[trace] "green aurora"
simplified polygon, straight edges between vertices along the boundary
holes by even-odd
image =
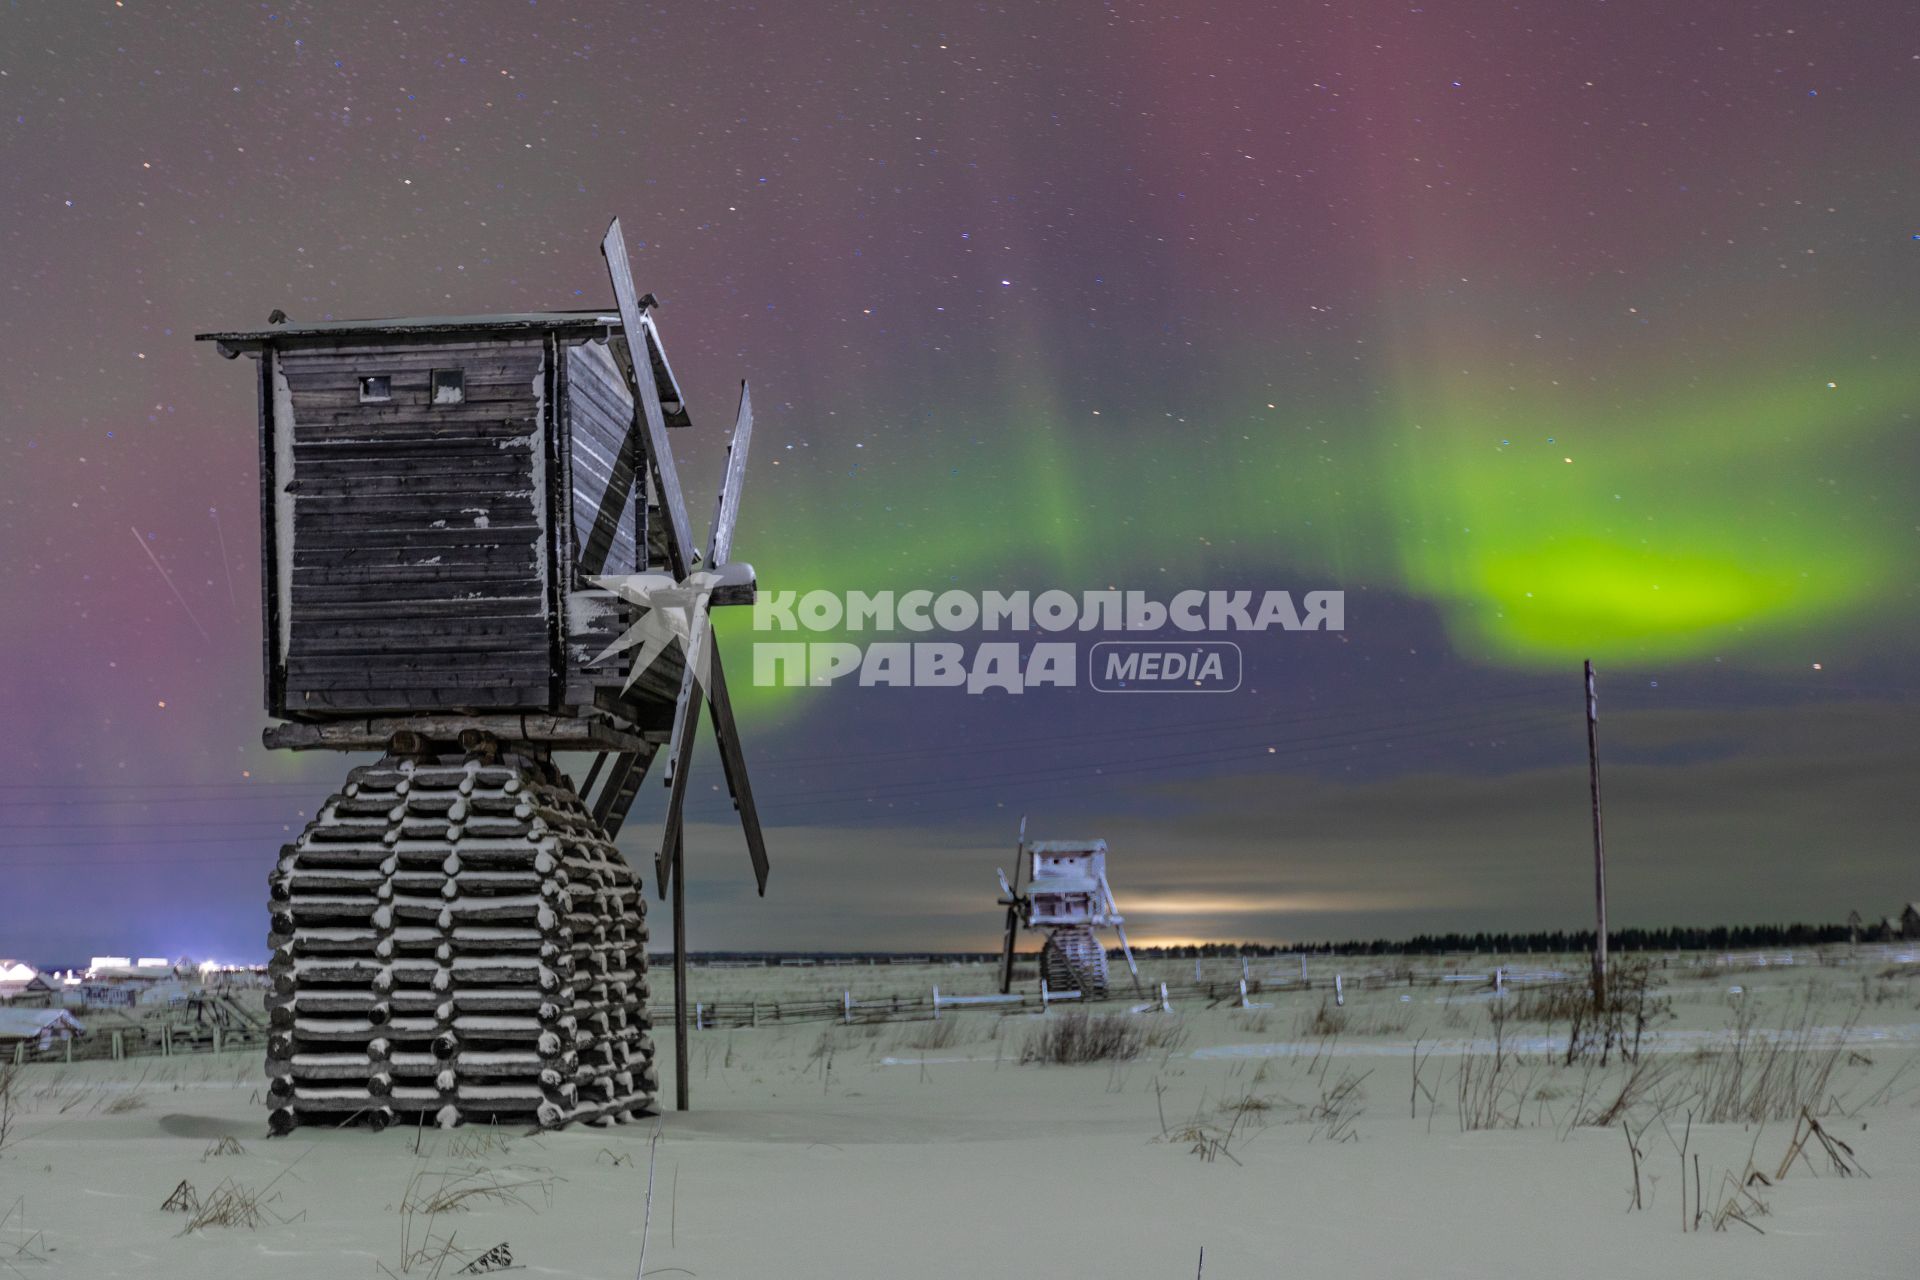
[[[749,505],[745,534],[766,590],[1134,588],[1165,596],[1194,584],[1398,590],[1436,608],[1456,649],[1471,660],[1526,670],[1582,660],[1682,662],[1730,653],[1770,661],[1824,631],[1902,607],[1890,590],[1913,531],[1897,482],[1906,421],[1920,378],[1872,359],[1832,357],[1815,378],[1807,361],[1754,362],[1775,372],[1711,391],[1688,386],[1611,405],[1569,393],[1506,396],[1497,403],[1436,377],[1409,379],[1401,411],[1297,423],[1256,376],[1209,430],[1070,407],[1053,389],[1028,387],[1000,412],[956,408],[952,417],[1014,425],[974,435],[950,422],[940,444],[914,461],[851,471],[833,504],[786,502],[778,491],[799,468],[789,463]],[[737,666],[751,627],[722,621]],[[808,484],[829,487],[816,458]]]

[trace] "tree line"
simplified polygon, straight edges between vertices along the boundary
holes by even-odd
[[[1285,955],[1387,955],[1461,953],[1578,953],[1591,951],[1595,935],[1592,929],[1423,934],[1404,939],[1375,939],[1281,944],[1243,943],[1214,943],[1164,947],[1135,947],[1135,954],[1155,958],[1267,957]],[[1879,942],[1898,940],[1897,927],[1880,921],[1852,929],[1846,924],[1796,922],[1777,924],[1627,928],[1608,931],[1610,951],[1732,950],[1772,947],[1805,947],[1858,941]]]

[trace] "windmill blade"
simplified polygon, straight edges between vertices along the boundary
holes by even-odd
[[[694,549],[693,536],[668,438],[663,411],[653,376],[650,349],[652,328],[639,303],[632,280],[619,219],[613,219],[602,244],[629,352],[636,411],[647,434],[648,457],[657,490],[667,515],[667,540],[675,578],[684,578],[692,569]]]
[[[744,381],[734,438],[730,443],[705,561],[709,570],[722,564],[731,545],[732,529],[739,507],[739,493],[751,431],[751,407]],[[688,696],[701,664],[701,654],[713,641],[707,600],[700,600],[694,607],[690,623],[682,688],[675,710],[670,741],[676,747],[699,713],[699,696]],[[672,787],[677,776],[680,752],[670,749],[666,784]]]
[[[741,821],[760,896],[764,896],[769,872],[768,855],[736,727],[717,640],[710,638],[708,707],[729,792]]]
[[[676,704],[669,741],[669,757],[665,783],[670,787],[677,779],[681,755],[679,748],[683,735],[690,733],[699,716],[701,691],[697,682],[702,653],[711,643],[711,621],[704,603],[693,609],[685,651],[681,685]]]
[[[730,557],[732,540],[740,504],[740,495],[753,425],[749,385],[743,380],[735,427],[728,449],[720,492],[717,500],[706,560],[707,568],[714,568],[727,563]]]
[[[1014,891],[1003,868],[996,868],[997,876],[1003,892],[1009,900],[1013,897]]]
[[[1026,859],[1026,845],[1025,838],[1027,827],[1027,816],[1023,814],[1020,821],[1019,834],[1013,880],[1014,888],[1012,892],[1016,894],[1021,878],[1024,863]]]
[[[661,845],[656,855],[656,876],[661,897],[665,898],[672,879],[675,852],[682,838],[683,824],[682,817],[694,739],[698,723],[700,688],[692,676],[693,669],[690,663],[684,675],[679,703],[676,708],[676,722],[684,715],[684,731],[677,737],[673,746],[674,755],[669,761],[669,797]]]

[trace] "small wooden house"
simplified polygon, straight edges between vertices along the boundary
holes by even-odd
[[[17,1061],[24,1051],[49,1051],[56,1043],[67,1041],[85,1032],[84,1025],[63,1008],[50,1008],[0,1007],[0,1047],[7,1051],[7,1058]]]
[[[270,715],[299,723],[269,733],[271,745],[377,747],[385,734],[378,718],[440,709],[469,716],[517,716],[510,737],[589,749],[628,749],[670,709],[680,680],[676,653],[653,665],[625,695],[621,664],[591,665],[630,620],[628,608],[589,579],[665,567],[662,534],[627,381],[619,315],[592,311],[470,317],[352,321],[203,334],[225,355],[257,358],[263,510],[266,706]],[[643,312],[647,355],[666,426],[688,426],[685,403],[649,314]]]
[[[31,966],[11,959],[0,959],[0,1003],[24,1007],[50,1007],[57,994],[56,988]]]

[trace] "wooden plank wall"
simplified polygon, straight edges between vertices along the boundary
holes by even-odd
[[[590,586],[586,579],[595,575],[636,573],[665,563],[646,556],[649,521],[642,438],[633,428],[633,401],[622,372],[606,345],[584,342],[567,347],[564,427],[570,448],[574,537],[578,555],[573,588],[599,601],[597,605],[570,611],[566,649],[568,677],[562,700],[572,705],[616,705],[636,715],[643,700],[676,699],[681,665],[677,650],[664,655],[645,672],[628,698],[617,697],[632,655],[591,668],[587,666],[634,621],[634,610]]]
[[[542,338],[313,346],[288,344],[276,356],[291,411],[293,528],[291,612],[284,713],[448,708],[545,709],[551,697],[544,533],[538,521],[547,504],[534,493],[540,479]],[[431,371],[445,368],[464,370],[465,402],[451,407],[430,404]],[[361,403],[359,377],[390,376],[391,401]]]
[[[566,424],[571,448],[574,533],[579,577],[639,572],[636,537],[640,503],[635,499],[640,458],[637,434],[633,430],[633,403],[621,373],[604,345],[585,341],[567,347]]]

